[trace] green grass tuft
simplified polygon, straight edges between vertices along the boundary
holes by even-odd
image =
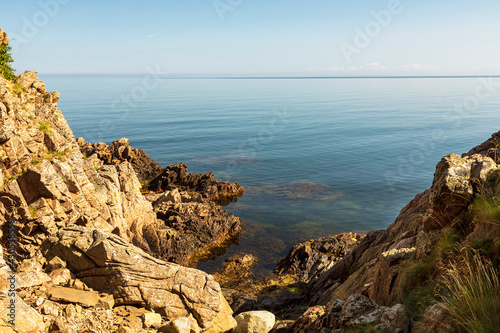
[[[500,327],[500,290],[499,273],[493,266],[489,260],[476,253],[472,255],[466,255],[460,260],[450,264],[447,269],[445,274],[444,283],[447,293],[443,298],[443,302],[447,311],[452,318],[452,322],[456,325],[453,329],[463,332],[488,333],[497,333]]]
[[[48,133],[52,133],[52,130],[49,125],[46,124],[42,122],[39,122],[40,127],[38,128],[41,130]]]

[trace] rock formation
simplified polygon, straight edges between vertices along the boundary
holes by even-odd
[[[157,313],[161,316],[161,325],[172,326],[171,321],[188,320],[193,331],[220,332],[231,330],[235,325],[230,309],[212,277],[200,271],[155,259],[146,253],[186,262],[194,252],[203,250],[240,230],[239,220],[223,211],[219,206],[195,193],[151,193],[155,198],[149,201],[142,192],[138,174],[144,179],[150,179],[162,173],[160,167],[142,151],[131,148],[123,138],[109,146],[87,144],[82,140],[77,141],[57,105],[60,93],[47,91],[45,84],[37,78],[37,72],[26,72],[13,80],[0,79],[0,227],[3,247],[10,249],[8,255],[10,268],[16,270],[15,284],[18,321],[13,328],[16,332],[77,331],[93,328],[104,333],[118,330],[137,331],[159,325]],[[0,330],[12,331],[6,310],[9,303],[9,268],[2,259],[0,265],[0,303],[5,305],[0,312]],[[193,241],[194,234],[199,231],[198,242]],[[180,206],[176,196],[185,201]],[[2,32],[2,43],[7,42]],[[42,243],[45,257],[41,254]],[[157,215],[165,217],[162,221]]]
[[[146,154],[143,149],[136,149],[130,146],[127,138],[123,138],[115,141],[110,145],[103,143],[93,143],[85,142],[85,138],[78,138],[77,142],[84,156],[89,157],[95,154],[97,158],[107,165],[118,165],[125,161],[129,162],[132,166],[137,176],[141,182],[145,182],[151,180],[159,175],[162,170],[161,166]]]
[[[4,44],[7,45],[9,44],[9,39],[7,33],[3,32],[1,28],[0,29],[0,45]]]
[[[328,236],[313,240],[294,246],[290,251],[287,256],[279,261],[274,271],[278,274],[297,274],[300,280],[307,283],[323,274],[339,261],[353,249],[364,236],[356,233],[345,233],[333,236]]]
[[[158,260],[122,239],[118,236],[96,229],[74,226],[62,229],[54,236],[50,236],[44,244],[43,254],[49,262],[57,257],[62,260],[76,277],[93,289],[113,295],[114,300],[117,305],[138,305],[154,311],[168,320],[173,320],[184,317],[190,318],[193,325],[208,332],[217,332],[231,330],[236,324],[231,316],[232,312],[221,293],[220,287],[213,277],[197,270]]]
[[[187,166],[183,163],[169,166],[163,170],[161,174],[150,182],[148,186],[149,190],[157,192],[175,189],[200,193],[204,197],[220,203],[225,204],[236,201],[237,198],[243,194],[243,188],[234,182],[221,181],[215,180],[213,173],[204,173],[200,174],[188,173]]]

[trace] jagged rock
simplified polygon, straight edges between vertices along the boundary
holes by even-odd
[[[471,155],[479,154],[483,156],[489,157],[498,164],[500,163],[500,130],[494,134],[490,138],[481,144],[473,148],[469,152],[461,154],[463,158],[473,156]]]
[[[155,199],[153,205],[158,219],[164,221],[164,227],[155,229],[149,228],[148,235],[159,235],[156,247],[150,244],[150,249],[156,256],[166,260],[182,264],[186,264],[193,254],[209,249],[218,243],[231,237],[238,235],[241,229],[240,219],[231,214],[229,214],[218,205],[208,200],[199,201],[197,195],[192,196],[185,192],[179,193],[177,188],[163,193],[160,197]]]
[[[188,191],[201,193],[206,198],[226,204],[234,201],[243,194],[243,187],[239,186],[236,182],[219,181],[215,179],[213,173],[204,173],[200,174],[188,173],[187,166],[183,163],[168,166],[164,169],[161,174],[151,181],[148,186],[149,191],[161,192],[177,188],[181,191]]]
[[[134,169],[140,181],[146,181],[151,180],[159,175],[162,170],[161,166],[146,154],[143,149],[136,149],[130,146],[128,138],[122,138],[114,142],[110,145],[106,145],[105,143],[94,143],[94,144],[87,142],[82,138],[78,138],[77,142],[83,154],[90,157],[95,154],[97,158],[101,160],[104,164],[111,165],[119,165],[124,161],[128,161]]]
[[[311,332],[333,331],[337,330],[344,331],[356,331],[368,326],[372,326],[376,332],[381,331],[395,333],[408,332],[410,323],[409,318],[403,306],[399,303],[391,308],[380,306],[371,299],[358,294],[352,294],[345,302],[338,300],[331,302],[325,306],[317,306],[311,307],[292,325],[292,332]]]
[[[97,304],[99,300],[99,296],[97,292],[93,291],[89,291],[77,290],[72,288],[62,287],[53,287],[48,291],[50,299],[54,301],[58,301],[79,304],[85,307],[93,307]]]
[[[9,42],[7,33],[4,33],[0,27],[0,45],[4,44],[7,45],[9,44]]]
[[[47,263],[46,270],[49,272],[53,272],[51,271],[59,269],[63,268],[66,268],[66,264],[62,259],[58,257],[54,257],[51,261]]]
[[[267,333],[274,327],[275,321],[275,316],[273,313],[266,311],[250,311],[248,312],[241,313],[235,317],[237,324],[237,328],[232,332],[239,333]]]
[[[218,327],[224,330],[231,329],[231,310],[221,293],[219,285],[214,281],[213,277],[197,270],[183,267],[156,259],[138,248],[126,242],[118,236],[95,229],[74,226],[63,229],[55,236],[48,239],[44,246],[44,254],[49,262],[55,255],[67,262],[67,267],[80,279],[92,288],[112,294],[117,304],[139,304],[155,311],[170,320],[192,314],[199,327],[207,331],[214,327]]]
[[[59,285],[64,286],[68,285],[71,279],[74,279],[74,275],[73,277],[72,274],[68,269],[64,268],[60,268],[50,272],[49,275],[51,279],[53,285]]]
[[[345,233],[337,235],[324,237],[296,245],[290,250],[287,256],[279,261],[275,268],[274,272],[278,274],[297,274],[301,281],[308,283],[311,279],[318,277],[332,267],[353,249],[364,236],[356,233]]]
[[[477,154],[462,157],[452,154],[444,157],[437,165],[432,186],[417,196],[403,208],[396,220],[385,230],[372,231],[348,254],[338,263],[316,280],[310,282],[303,294],[311,299],[311,305],[324,305],[335,299],[345,299],[353,293],[359,293],[370,297],[380,304],[392,306],[404,282],[404,267],[400,264],[406,260],[417,260],[429,254],[439,241],[443,227],[466,224],[470,217],[469,206],[476,195],[480,195],[486,186],[491,171],[497,167],[490,157]]]
[[[473,198],[474,187],[477,183],[486,181],[486,176],[489,171],[497,166],[491,158],[478,155],[473,155],[463,158],[455,154],[451,154],[446,156],[438,163],[433,183],[431,187],[430,202],[432,203],[425,216],[424,221],[424,231],[436,229],[440,229],[450,224],[458,215],[464,211]]]

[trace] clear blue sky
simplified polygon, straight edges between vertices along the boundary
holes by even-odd
[[[342,0],[149,0],[143,1],[119,0],[48,0],[32,1],[5,1],[0,12],[0,27],[17,40],[13,42],[15,67],[18,71],[37,70],[45,74],[54,73],[144,73],[147,66],[158,67],[165,73],[201,75],[354,75],[483,75],[500,74],[500,0],[403,0],[397,1],[361,0],[354,1]],[[390,12],[377,22],[372,13],[381,11]],[[360,37],[359,31],[370,32],[370,36]]]

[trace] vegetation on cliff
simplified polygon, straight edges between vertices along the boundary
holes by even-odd
[[[11,54],[11,48],[9,45],[5,44],[0,44],[0,73],[5,79],[10,80],[16,78],[15,71],[15,70],[11,65],[14,61]]]

